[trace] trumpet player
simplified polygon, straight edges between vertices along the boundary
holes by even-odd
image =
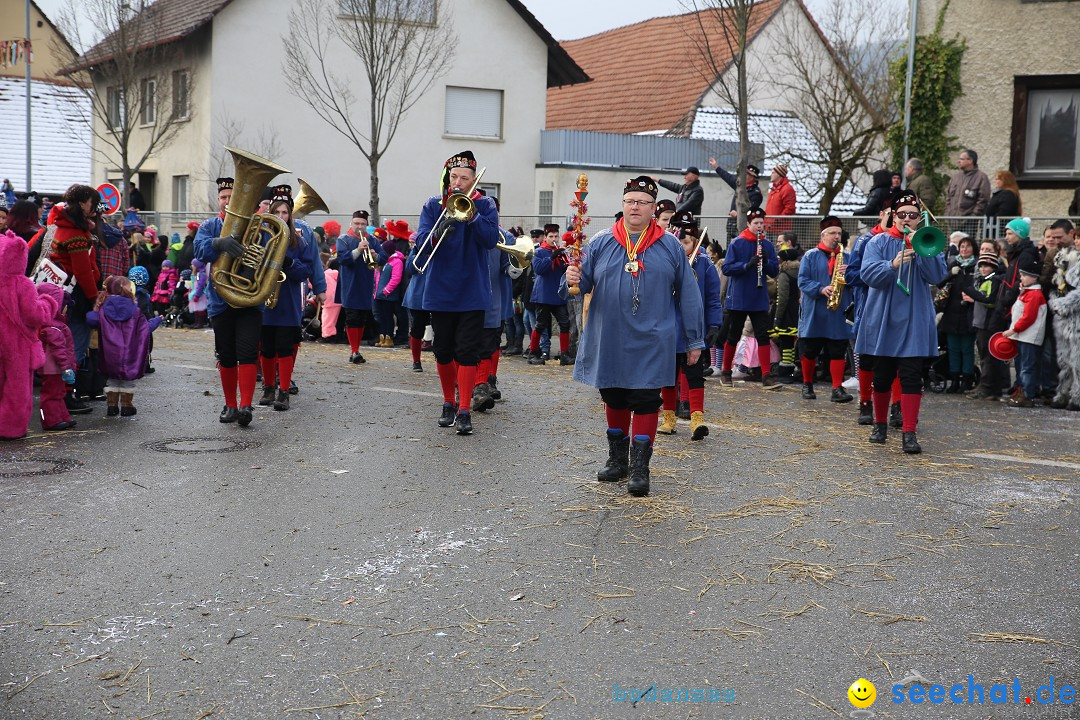
[[[339,283],[341,303],[345,312],[346,333],[350,347],[349,362],[355,364],[367,362],[359,350],[366,326],[372,321],[372,305],[375,288],[373,268],[377,265],[385,263],[388,258],[381,245],[368,237],[366,231],[369,215],[364,209],[353,212],[348,233],[338,238],[336,250],[339,266]]]
[[[248,426],[254,417],[252,403],[256,385],[258,349],[262,320],[262,307],[234,308],[220,298],[211,278],[207,286],[208,315],[213,329],[218,367],[225,403],[218,420],[223,423],[237,423],[241,426]],[[244,245],[232,235],[221,236],[226,208],[232,197],[234,181],[232,177],[217,178],[219,214],[201,223],[194,240],[195,257],[210,265],[223,253],[237,259],[244,253]],[[239,406],[237,397],[239,388]]]
[[[442,427],[454,426],[459,436],[473,433],[470,405],[483,343],[484,316],[493,301],[487,254],[497,245],[500,237],[498,215],[494,202],[476,190],[477,164],[472,151],[463,151],[449,158],[444,164],[440,194],[428,199],[422,208],[418,229],[418,244],[431,245],[422,253],[427,256],[422,309],[430,313],[434,335],[433,348],[444,401],[438,424]],[[448,207],[451,196],[467,194],[472,208],[466,221],[439,222]]]
[[[570,337],[570,319],[567,302],[559,296],[559,287],[569,262],[564,246],[560,239],[559,224],[547,224],[544,228],[544,239],[535,252],[532,264],[535,278],[531,299],[536,308],[536,320],[531,333],[528,363],[532,365],[545,365],[540,349],[541,336],[545,329],[550,330],[553,315],[559,327],[560,365],[571,365],[575,362],[569,351]]]
[[[733,387],[732,368],[737,344],[747,317],[751,322],[757,343],[762,375],[762,387],[768,390],[781,387],[771,373],[769,297],[765,277],[776,278],[779,273],[779,260],[773,244],[765,236],[765,211],[755,206],[747,212],[748,226],[730,242],[722,267],[723,274],[729,278],[725,306],[728,312],[728,335],[725,342],[721,376],[721,384]]]
[[[872,356],[874,429],[869,438],[869,442],[883,444],[887,437],[890,391],[894,378],[898,376],[901,384],[902,448],[905,453],[916,454],[921,452],[916,433],[921,400],[923,364],[926,358],[937,354],[938,348],[934,308],[929,287],[943,281],[948,276],[943,254],[932,257],[917,256],[911,245],[911,235],[920,222],[921,202],[913,192],[904,191],[894,199],[892,216],[886,221],[885,231],[874,236],[865,246],[860,275],[867,288],[867,297],[855,349],[863,357]],[[909,274],[909,296],[897,285],[900,272]]]
[[[803,384],[802,398],[816,399],[813,382],[817,359],[824,349],[828,357],[832,387],[831,402],[849,403],[854,399],[843,386],[846,353],[850,332],[844,313],[851,303],[851,291],[843,282],[847,259],[841,243],[842,227],[839,218],[829,215],[820,221],[820,241],[817,247],[807,252],[800,264],[798,282],[801,293],[800,315],[798,329],[802,354],[801,360]],[[833,298],[839,293],[840,299]]]

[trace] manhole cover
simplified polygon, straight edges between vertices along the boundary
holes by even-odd
[[[6,456],[0,459],[0,478],[16,478],[60,474],[82,465],[78,460],[63,458],[49,458],[30,455],[32,456]]]
[[[148,442],[143,444],[143,448],[156,452],[182,454],[217,453],[235,452],[259,447],[261,443],[254,440],[239,440],[205,437],[197,438],[177,438]]]

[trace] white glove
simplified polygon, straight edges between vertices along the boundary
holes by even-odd
[[[511,265],[507,269],[506,274],[512,279],[516,280],[523,274],[524,270],[521,268]]]

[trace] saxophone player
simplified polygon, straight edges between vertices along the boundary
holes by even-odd
[[[847,257],[843,252],[841,220],[832,215],[822,218],[820,225],[820,241],[816,248],[807,252],[800,265],[798,279],[801,298],[798,332],[801,343],[801,359],[803,383],[802,398],[816,399],[813,383],[817,360],[823,349],[827,353],[832,384],[831,402],[849,403],[854,399],[843,386],[846,352],[851,332],[844,313],[851,302],[851,291],[843,283]]]
[[[722,385],[733,386],[732,369],[737,344],[747,317],[751,322],[757,343],[762,375],[762,386],[766,389],[778,389],[780,385],[771,373],[770,340],[769,333],[772,324],[769,312],[769,296],[762,275],[774,278],[779,274],[779,261],[773,243],[764,237],[765,211],[755,206],[747,212],[748,226],[729,243],[721,272],[729,278],[724,306],[728,311],[728,332],[724,347],[721,381]]]

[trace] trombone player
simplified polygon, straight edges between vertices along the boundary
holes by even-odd
[[[947,276],[942,245],[934,255],[918,241],[913,248],[914,232],[923,216],[921,202],[914,193],[905,190],[893,200],[893,214],[885,222],[884,231],[871,238],[865,246],[860,275],[868,290],[855,349],[863,357],[872,356],[874,429],[869,438],[870,443],[886,443],[891,384],[898,375],[901,386],[900,401],[903,419],[903,452],[917,455],[921,450],[916,434],[921,399],[923,366],[926,358],[937,354],[938,346],[934,310],[930,286],[940,284]]]
[[[489,254],[500,240],[498,212],[492,199],[477,192],[478,179],[476,159],[471,151],[466,150],[451,156],[444,164],[440,194],[430,197],[424,205],[420,216],[414,262],[422,268],[425,276],[422,309],[430,313],[434,335],[433,348],[444,401],[438,424],[442,427],[454,426],[459,436],[472,434],[470,406],[482,349],[485,311],[492,305],[492,290],[489,272]]]
[[[346,320],[346,332],[350,347],[349,363],[357,364],[366,362],[359,350],[366,326],[372,319],[372,305],[375,288],[373,262],[384,263],[389,259],[378,242],[369,242],[365,231],[369,218],[368,211],[358,210],[353,213],[348,233],[338,238],[336,249],[339,266],[339,293]]]

